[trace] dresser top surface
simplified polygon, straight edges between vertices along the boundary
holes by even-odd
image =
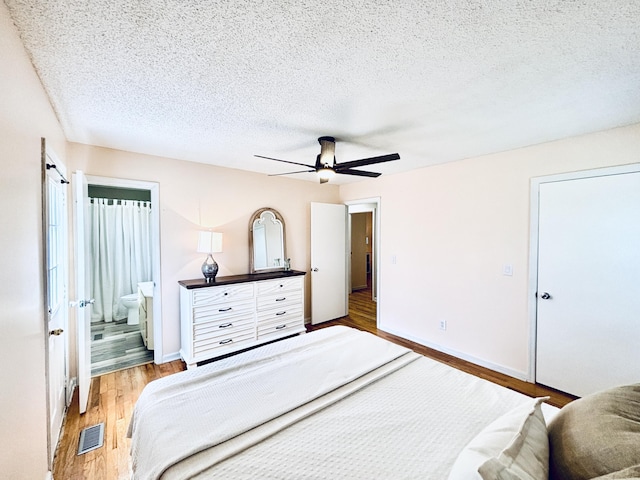
[[[187,280],[182,280],[177,283],[187,289],[205,288],[209,287],[233,284],[250,282],[283,278],[306,275],[305,271],[290,270],[288,271],[281,271],[251,274],[246,274],[227,276],[216,277],[214,281],[208,283],[204,278]]]

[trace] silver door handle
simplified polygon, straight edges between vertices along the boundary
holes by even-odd
[[[543,292],[541,296],[541,298],[547,300],[545,299],[550,299],[552,298],[550,294],[547,292]]]
[[[63,329],[57,328],[59,329],[51,330],[49,333],[50,336],[58,336],[62,334],[63,333]]]
[[[318,270],[318,268],[313,268],[312,270],[313,272],[317,272]]]
[[[86,307],[84,306],[92,305],[95,303],[95,299],[92,299],[88,300],[81,300],[78,302],[78,306],[81,308]]]

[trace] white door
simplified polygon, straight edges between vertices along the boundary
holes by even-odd
[[[311,304],[312,324],[317,324],[329,320],[342,317],[347,315],[347,238],[346,234],[347,212],[345,205],[316,203],[311,203]]]
[[[69,261],[67,245],[67,192],[66,183],[63,183],[64,167],[55,157],[51,151],[45,153],[46,165],[56,165],[57,170],[52,167],[46,170],[44,194],[45,201],[44,212],[44,221],[46,244],[46,280],[47,320],[47,362],[49,433],[49,462],[52,462],[59,437],[66,408],[68,370],[67,359],[68,290],[67,285],[68,281],[67,266]]]
[[[91,379],[91,305],[90,294],[89,221],[87,213],[88,197],[88,185],[87,180],[83,172],[79,171],[74,174],[74,205],[75,227],[75,257],[76,265],[75,274],[76,278],[77,312],[77,349],[78,371],[79,409],[80,413],[86,413]]]
[[[640,172],[630,173],[542,183],[539,187],[537,330],[536,382],[579,396],[622,384],[640,382]]]

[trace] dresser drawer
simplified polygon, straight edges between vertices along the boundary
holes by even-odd
[[[260,282],[257,283],[257,296],[276,294],[287,291],[296,290],[302,291],[303,287],[303,277],[284,278]]]
[[[281,309],[286,308],[292,305],[298,305],[302,303],[302,291],[298,290],[293,290],[291,291],[284,291],[274,295],[265,295],[257,297],[257,311],[261,311],[273,309]]]
[[[254,329],[254,319],[253,315],[247,315],[245,316],[241,316],[228,321],[227,320],[221,321],[200,323],[194,325],[193,334],[194,341],[207,338],[214,338],[218,336],[226,336],[233,335],[239,331],[242,331],[250,328]]]
[[[205,322],[222,322],[226,320],[230,320],[236,317],[241,316],[252,315],[255,307],[253,298],[242,301],[223,303],[218,303],[214,305],[201,306],[193,308],[193,323],[195,324]]]
[[[290,334],[299,333],[305,330],[304,326],[304,322],[301,316],[289,316],[291,317],[279,319],[279,321],[271,321],[262,323],[258,325],[258,338],[262,340],[267,336],[279,337],[286,336]]]
[[[229,285],[225,285],[217,287],[202,288],[194,290],[193,295],[193,306],[196,307],[216,304],[222,302],[234,302],[238,300],[248,299],[252,299],[254,295],[254,283],[241,283],[243,284]]]
[[[302,305],[298,304],[296,305],[292,305],[286,308],[263,311],[258,313],[258,329],[261,325],[273,322],[275,323],[279,322],[285,322],[292,318],[299,319],[303,319]]]
[[[242,343],[248,346],[256,340],[255,330],[253,327],[245,330],[241,330],[227,336],[198,340],[194,341],[194,355],[196,358],[206,356],[206,358],[211,358],[216,356],[226,354],[225,350],[242,348]]]

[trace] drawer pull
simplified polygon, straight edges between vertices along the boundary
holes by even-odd
[[[281,297],[283,298],[278,298],[274,300],[277,302],[278,302],[286,300],[286,297]]]
[[[222,345],[228,344],[234,341],[232,340],[234,339],[225,339],[227,340],[220,341],[219,344]]]
[[[220,325],[219,324],[219,328],[227,328],[233,325],[232,323],[229,323]]]
[[[276,313],[276,316],[281,316],[287,313],[285,312],[287,311],[284,311]]]
[[[226,292],[225,291],[224,296],[226,296],[230,293]]]
[[[219,309],[219,312],[227,312],[232,310],[232,307],[230,307],[223,309]]]
[[[286,324],[281,324],[283,325],[276,326],[275,329],[277,330],[282,329],[286,327]]]

